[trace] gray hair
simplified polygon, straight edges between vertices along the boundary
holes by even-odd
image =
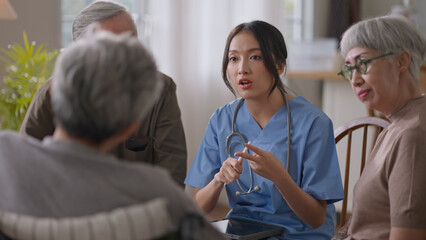
[[[126,7],[117,3],[110,1],[95,1],[82,10],[76,17],[73,22],[72,30],[73,40],[78,39],[81,35],[85,33],[89,25],[93,24],[91,23],[101,22],[117,15],[121,13],[125,13],[130,15]]]
[[[403,51],[407,51],[411,54],[410,72],[413,77],[414,81],[419,82],[420,67],[426,56],[426,41],[422,34],[418,31],[414,25],[403,17],[393,16],[383,16],[381,17],[373,18],[359,22],[352,26],[344,33],[340,43],[342,56],[345,57],[348,51],[355,47],[367,47],[378,51],[383,54],[390,52],[397,54]]]
[[[73,43],[61,53],[57,61],[53,77],[52,94],[52,102],[55,119],[55,123],[60,125],[72,136],[89,139],[95,142],[100,142],[115,134],[132,123],[141,120],[156,101],[164,82],[159,77],[155,63],[151,55],[142,45],[136,37],[132,37],[128,34],[117,35],[100,30],[93,33],[88,32],[86,36]]]

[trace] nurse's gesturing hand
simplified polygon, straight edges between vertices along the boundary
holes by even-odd
[[[278,176],[282,174],[286,171],[282,163],[271,153],[263,150],[250,144],[246,144],[247,148],[255,153],[252,155],[248,153],[240,152],[235,153],[235,156],[241,157],[247,160],[251,167],[254,172],[263,177],[274,181],[275,177],[273,176]]]
[[[253,155],[241,152],[237,152],[235,155],[245,158],[249,163],[254,172],[272,181],[278,189],[285,200],[296,215],[313,228],[317,228],[323,224],[325,220],[326,210],[326,201],[316,199],[302,190],[293,180],[285,169],[283,165],[272,153],[263,150],[250,144],[246,144],[246,147],[254,153]]]
[[[241,173],[243,169],[242,165],[242,161],[240,162],[239,163],[237,159],[230,157],[222,164],[222,166],[217,174],[215,174],[214,180],[225,184],[230,184],[239,178]]]
[[[208,185],[201,189],[195,188],[194,191],[194,199],[197,204],[205,213],[209,213],[213,210],[217,203],[220,195],[221,191],[225,184],[229,184],[233,182],[238,179],[243,169],[242,165],[242,161],[239,163],[237,159],[229,157],[222,165],[218,173],[215,174],[214,178]]]

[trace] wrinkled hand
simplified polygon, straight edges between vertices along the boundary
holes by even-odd
[[[240,152],[235,153],[235,156],[241,157],[247,160],[251,167],[253,171],[259,175],[264,177],[273,181],[281,174],[286,171],[283,165],[278,158],[275,157],[271,152],[265,151],[251,144],[246,144],[247,148],[255,153],[252,155],[248,153]]]
[[[222,165],[219,172],[215,174],[215,175],[214,179],[219,182],[227,184],[230,184],[239,178],[241,173],[243,169],[242,165],[242,161],[240,162],[239,163],[237,159],[229,157]]]

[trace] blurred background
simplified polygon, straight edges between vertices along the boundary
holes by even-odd
[[[173,78],[177,85],[177,93],[186,135],[189,168],[201,141],[206,126],[211,115],[215,109],[235,98],[225,86],[221,78],[221,61],[226,38],[231,29],[239,23],[258,19],[266,21],[274,25],[283,33],[286,40],[289,54],[287,73],[285,83],[297,95],[301,95],[323,110],[332,120],[336,127],[352,119],[369,114],[363,104],[356,99],[348,82],[336,77],[343,61],[338,52],[338,42],[343,31],[352,24],[360,20],[392,13],[404,15],[415,23],[422,32],[426,34],[426,1],[422,0],[404,1],[396,0],[224,0],[116,0],[129,8],[137,24],[139,37],[152,52],[157,61],[160,70]],[[54,49],[65,48],[71,41],[71,27],[74,16],[93,0],[0,0],[0,47],[6,49],[12,42],[23,43],[22,35],[25,30],[30,41]],[[4,74],[3,66],[0,66],[0,77]]]

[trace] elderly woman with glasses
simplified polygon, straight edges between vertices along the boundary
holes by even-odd
[[[381,133],[371,154],[368,162],[354,189],[354,202],[351,222],[349,226],[347,239],[426,239],[426,100],[417,87],[419,77],[420,67],[426,56],[426,42],[421,33],[417,31],[414,25],[400,17],[385,16],[367,20],[355,24],[344,33],[341,42],[341,50],[345,60],[345,64],[339,74],[350,82],[354,92],[360,100],[369,108],[379,111],[389,119],[391,125]]]

